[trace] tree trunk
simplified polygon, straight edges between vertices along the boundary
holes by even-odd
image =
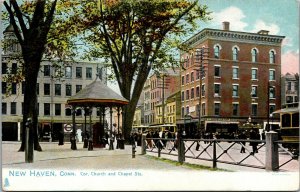
[[[34,150],[41,151],[42,151],[42,149],[39,143],[38,138],[38,115],[37,94],[37,77],[39,69],[40,61],[32,61],[29,63],[27,63],[28,69],[24,69],[28,72],[25,75],[25,83],[24,104],[23,109],[22,138],[22,142],[19,151],[25,151],[25,141],[26,141],[25,137],[26,127],[25,125],[28,118],[32,119],[33,132],[34,146]]]

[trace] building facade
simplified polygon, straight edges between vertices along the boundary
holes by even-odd
[[[66,137],[71,133],[70,124],[72,124],[71,110],[71,106],[68,106],[66,101],[87,85],[93,82],[96,78],[96,74],[100,75],[100,78],[106,83],[106,69],[103,65],[96,62],[87,62],[81,61],[77,62],[71,61],[67,61],[61,62],[53,60],[43,60],[41,66],[37,81],[38,107],[39,131],[39,135],[41,139],[45,137],[55,141],[59,131],[64,131]],[[5,82],[5,76],[17,74],[19,69],[23,62],[15,56],[20,53],[21,49],[14,35],[12,26],[10,24],[4,32],[5,47],[2,57],[2,72],[1,76],[2,86],[2,133],[4,141],[17,141],[21,139],[21,129],[23,118],[23,111],[24,89],[23,83],[18,84],[14,83]],[[84,115],[84,110],[78,107],[76,116],[78,137],[81,137],[81,132],[83,131]],[[99,115],[95,108],[92,117],[93,117],[92,121],[96,123]],[[58,78],[59,74],[63,75],[59,78]]]
[[[151,75],[147,81],[147,82],[144,87],[144,91],[145,99],[144,106],[146,106],[144,110],[144,113],[145,117],[144,117],[146,125],[163,124],[166,122],[166,117],[167,119],[166,112],[167,106],[165,102],[167,97],[179,90],[179,69],[166,69],[166,70],[160,73],[159,75],[155,74]],[[150,109],[147,107],[150,106]],[[161,105],[161,107],[157,106]],[[150,83],[150,88],[149,86]]]
[[[294,103],[299,102],[299,74],[297,74],[293,75],[289,73],[288,73],[281,77],[281,81],[282,85],[281,84],[282,89],[281,98],[282,105],[284,105],[290,103]]]
[[[268,115],[268,110],[273,111],[280,108],[281,102],[281,91],[280,87],[281,83],[281,43],[285,36],[277,36],[268,34],[268,31],[262,30],[257,33],[253,33],[234,31],[230,31],[229,26],[230,22],[223,22],[223,29],[204,29],[186,41],[184,44],[189,45],[190,51],[181,52],[181,61],[183,68],[181,71],[181,119],[177,124],[182,124],[186,116],[189,116],[191,124],[187,134],[192,134],[200,128],[200,131],[209,131],[213,132],[218,131],[234,131],[251,117],[252,122],[262,126]],[[199,126],[199,119],[201,119],[201,123]]]

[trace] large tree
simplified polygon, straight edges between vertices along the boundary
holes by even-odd
[[[78,28],[83,30],[81,42],[87,42],[86,46],[89,54],[93,57],[103,57],[111,61],[111,66],[120,89],[122,95],[131,102],[124,108],[123,128],[125,139],[129,138],[136,106],[146,80],[151,70],[163,68],[166,64],[171,65],[176,63],[176,56],[178,53],[171,48],[179,44],[181,36],[193,31],[197,25],[196,21],[209,19],[206,5],[201,5],[197,0],[193,1],[183,0],[109,0],[87,1],[82,0],[80,6],[74,8],[74,16],[71,21],[78,23]]]
[[[28,118],[32,118],[32,128],[30,138],[34,140],[34,149],[39,151],[43,150],[42,149],[38,141],[37,128],[38,119],[37,96],[36,87],[37,89],[37,78],[41,62],[47,42],[47,38],[53,19],[56,6],[57,0],[50,1],[46,2],[46,0],[37,0],[34,2],[25,2],[24,8],[32,8],[32,14],[31,16],[26,13],[22,12],[21,6],[19,6],[16,0],[3,1],[9,16],[9,22],[13,25],[14,31],[20,45],[21,45],[23,65],[22,66],[22,74],[25,80],[24,105],[22,133],[22,143],[19,151],[24,151],[25,147],[25,124]]]

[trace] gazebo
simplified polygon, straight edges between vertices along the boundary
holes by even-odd
[[[93,150],[93,141],[95,138],[93,132],[91,117],[92,115],[92,110],[94,107],[99,108],[100,115],[99,122],[100,126],[95,139],[98,139],[100,135],[104,136],[105,111],[107,107],[110,109],[110,139],[109,150],[113,150],[112,125],[113,127],[112,121],[113,107],[117,107],[118,117],[118,131],[120,126],[120,108],[129,103],[129,101],[115,92],[104,84],[97,75],[97,79],[69,99],[67,100],[67,104],[72,106],[72,116],[73,130],[71,136],[71,150],[77,150],[76,143],[76,118],[75,120],[76,112],[76,108],[80,107],[84,108],[85,113],[84,138],[84,148],[88,148],[88,150]],[[87,135],[86,124],[87,124],[86,119],[87,114],[89,117],[89,135]]]

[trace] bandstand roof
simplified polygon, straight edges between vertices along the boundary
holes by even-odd
[[[120,95],[115,92],[107,86],[97,77],[97,79],[69,99],[67,100],[67,104],[71,105],[84,106],[121,106],[126,105],[130,102],[129,101]]]

